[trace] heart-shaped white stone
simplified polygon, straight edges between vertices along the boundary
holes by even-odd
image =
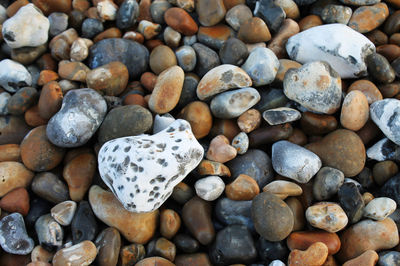
[[[149,212],[159,208],[172,193],[174,187],[186,177],[200,162],[203,158],[204,150],[202,146],[198,143],[191,130],[190,124],[186,120],[178,119],[162,131],[152,136],[144,134],[139,136],[132,136],[119,138],[106,142],[99,151],[98,159],[99,163],[99,171],[103,180],[127,210],[134,212]]]

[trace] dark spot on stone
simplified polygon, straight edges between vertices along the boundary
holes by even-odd
[[[179,131],[185,131],[186,130],[186,126],[182,124],[179,126]]]
[[[144,170],[144,168],[143,167],[139,167],[139,170],[138,168],[139,172],[143,172]]]
[[[131,181],[130,180],[130,178],[128,177],[126,177],[127,182]]]
[[[138,158],[138,162],[141,162],[143,159],[144,158]]]
[[[125,166],[129,166],[128,165],[130,161],[130,157],[128,156],[126,156],[123,162],[124,167]]]
[[[129,152],[131,148],[131,146],[128,146],[124,148],[124,150],[125,152]]]
[[[173,145],[172,150],[177,151],[175,150],[179,149],[179,146],[174,146]]]
[[[154,198],[158,198],[160,194],[158,191],[156,194],[155,192]]]
[[[156,181],[161,182],[163,182],[167,179],[161,175],[157,175],[159,176],[156,176],[155,180],[156,178]]]
[[[149,193],[149,196],[153,196],[155,193],[156,192],[152,191]]]
[[[398,119],[395,119],[399,117],[399,108],[396,108],[393,112],[393,113],[389,118],[387,123],[388,127],[393,128],[391,127],[396,126],[392,124],[398,121]]]
[[[151,198],[152,199],[148,199],[147,202],[153,202],[155,200]]]
[[[233,76],[233,71],[231,70],[227,70],[229,71],[224,72],[222,75],[220,80],[226,83],[228,83],[232,80]]]
[[[3,35],[4,39],[5,39],[10,42],[14,42],[15,40],[15,34],[13,32],[7,31],[9,32],[5,32]]]
[[[112,157],[110,156],[108,156],[107,160],[108,162],[112,161]]]
[[[138,171],[138,167],[135,163],[131,162],[130,165],[130,166],[134,172],[137,172]]]
[[[180,139],[176,139],[175,142],[179,143],[179,142],[183,141]]]
[[[150,147],[152,145],[148,144],[144,144],[143,147],[144,149],[145,147],[145,149]]]
[[[132,193],[130,193],[130,197],[133,198],[134,198],[134,194]]]
[[[161,165],[163,165],[165,163],[165,159],[157,159],[157,163]]]
[[[136,193],[140,193],[140,189],[136,189]]]
[[[173,132],[176,130],[172,127],[169,127],[167,131],[165,132],[169,133]]]
[[[156,145],[156,147],[161,149],[165,149],[166,145],[165,143],[160,143]]]
[[[133,182],[135,182],[137,180],[137,176],[135,176],[130,180]]]
[[[155,182],[155,179],[151,179],[149,183],[152,184],[156,183]]]
[[[118,150],[119,146],[120,145],[116,145],[113,150],[112,152],[114,152]]]
[[[125,186],[121,185],[116,188],[120,191],[124,189],[124,187]]]
[[[156,191],[160,190],[159,189],[158,185],[157,187],[156,185],[153,189]]]
[[[105,147],[104,150],[106,153],[108,151],[108,147]]]
[[[350,63],[355,65],[357,62],[357,61],[354,57],[350,55],[348,58],[349,58],[349,61]]]

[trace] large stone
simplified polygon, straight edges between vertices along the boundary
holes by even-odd
[[[3,218],[0,222],[0,244],[3,250],[9,253],[13,254],[22,255],[26,255],[30,253],[34,247],[34,241],[28,235],[25,226],[24,220],[21,214],[17,213],[13,213]]]
[[[363,35],[343,24],[328,24],[325,25],[313,27],[295,35],[289,39],[286,45],[287,52],[291,59],[295,60],[301,63],[305,63],[322,59],[328,62],[339,74],[341,78],[353,78],[367,75],[367,67],[364,60],[366,56],[376,51],[373,43]]]
[[[203,157],[204,151],[202,147],[197,141],[191,131],[190,124],[184,120],[178,119],[167,128],[160,132],[152,136],[147,135],[119,138],[108,142],[104,144],[99,152],[99,171],[103,180],[121,202],[127,210],[135,212],[149,212],[157,209],[172,193],[174,186],[183,180],[200,162]]]
[[[0,85],[6,90],[10,92],[16,92],[20,87],[32,85],[32,79],[31,75],[25,67],[21,64],[12,60],[8,59],[3,59],[5,60],[0,61]]]
[[[400,101],[396,99],[385,99],[378,101],[374,102],[370,107],[370,112],[371,118],[380,129],[384,133],[386,137],[398,145],[400,145]]]

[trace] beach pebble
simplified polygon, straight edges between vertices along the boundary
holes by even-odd
[[[365,204],[362,196],[359,191],[358,184],[352,180],[345,179],[344,184],[340,188],[338,192],[338,199],[341,206],[346,213],[350,224],[358,222],[362,217]]]
[[[352,9],[349,7],[341,5],[329,4],[324,7],[321,12],[321,18],[326,24],[339,23],[344,24],[346,25],[349,21],[352,16]]]
[[[223,135],[219,135],[217,136],[211,140],[209,148],[206,154],[206,158],[209,160],[215,161],[217,162],[224,163],[231,160],[236,157],[237,153],[236,149],[232,146],[231,146],[229,141],[228,138]]]
[[[256,109],[250,109],[248,110],[238,117],[237,122],[238,126],[243,132],[248,133],[256,129],[260,126],[261,122],[261,116],[260,112]]]
[[[245,154],[247,151],[249,147],[249,139],[246,133],[242,132],[241,132],[233,138],[231,145],[232,146],[237,150],[237,154]]]
[[[77,206],[76,202],[69,200],[70,201],[65,201],[58,204],[51,209],[51,215],[57,222],[63,226],[67,226],[71,224],[73,217],[74,217]]]
[[[275,180],[268,184],[263,188],[263,192],[269,192],[277,196],[283,200],[290,196],[298,196],[302,194],[303,192],[302,188],[300,186],[293,182],[281,180]]]
[[[81,200],[76,211],[71,224],[72,241],[74,245],[75,244],[79,243],[85,240],[90,240],[90,241],[94,240],[98,232],[97,231],[98,228],[96,219],[88,201],[84,200]]]
[[[287,52],[290,58],[303,64],[309,62],[323,59],[331,65],[334,70],[338,72],[341,78],[353,78],[367,75],[367,66],[363,59],[375,51],[375,46],[369,39],[344,24],[328,24],[311,28],[295,35],[289,39],[286,45]]]
[[[381,254],[381,256],[379,256],[378,265],[381,266],[388,266],[395,265],[400,263],[400,252],[395,251],[391,251],[384,254]]]
[[[258,86],[267,85],[273,82],[279,68],[279,63],[278,59],[271,49],[265,48],[259,48],[252,50],[244,64],[242,65],[242,69],[246,71],[251,78],[253,82],[254,86]]]
[[[378,3],[374,5],[362,6],[357,8],[354,12],[351,18],[348,22],[348,26],[357,31],[363,33],[369,32],[379,27],[386,20],[389,15],[389,11],[388,6],[384,3]]]
[[[225,17],[226,11],[223,1],[224,0],[198,0],[196,3],[196,12],[199,18],[199,22],[204,26],[211,26],[215,25],[219,22]]]
[[[76,244],[72,246],[63,248],[57,251],[53,258],[52,262],[54,266],[58,266],[69,265],[73,266],[84,265],[89,265],[95,260],[97,253],[96,245],[92,242],[87,240],[80,243]]]
[[[181,111],[181,118],[189,122],[191,126],[193,134],[197,139],[201,139],[209,134],[213,124],[213,118],[209,107],[206,103],[199,101],[193,101],[184,107]]]
[[[191,16],[184,9],[175,7],[172,7],[167,9],[164,14],[164,19],[166,24],[173,29],[182,34],[187,36],[191,36],[197,33],[198,29],[198,26]]]
[[[48,247],[48,248],[61,247],[63,243],[64,232],[63,229],[60,224],[59,224],[52,218],[50,214],[46,214],[38,218],[35,224],[35,230],[39,240],[40,245]]]
[[[363,216],[371,219],[380,221],[385,219],[392,213],[396,210],[397,205],[395,201],[389,198],[385,197],[378,197],[380,198],[375,198],[370,201],[365,207],[363,211],[364,212]]]
[[[216,176],[210,176],[197,180],[194,186],[196,191],[197,195],[204,200],[209,201],[213,201],[217,199],[223,192],[225,188],[225,185],[223,181],[220,177]]]
[[[193,71],[196,65],[197,61],[197,59],[195,51],[191,46],[186,46],[186,45],[178,48],[175,52],[176,58],[178,62],[178,64],[184,71],[188,72]]]
[[[237,34],[237,38],[243,41],[244,43],[249,44],[259,43],[264,42],[268,42],[271,38],[271,34],[265,22],[261,18],[257,17],[253,17],[248,20],[242,24],[241,25],[239,30]]]
[[[370,147],[367,151],[367,158],[379,161],[392,160],[397,160],[400,158],[398,154],[400,153],[400,146],[396,144],[390,140],[386,138],[383,138],[383,139],[379,141]]]
[[[351,130],[356,131],[362,128],[368,120],[369,116],[369,108],[368,101],[365,95],[360,91],[355,90],[348,93],[344,99],[341,110],[340,121],[343,127]]]
[[[275,125],[287,123],[295,121],[300,119],[301,117],[301,113],[295,109],[291,108],[284,107],[280,107],[280,108],[269,109],[269,110],[264,111],[262,115],[265,121],[266,121],[271,125]]]
[[[0,85],[6,90],[13,93],[17,91],[21,87],[28,86],[32,86],[32,76],[25,67],[21,64],[9,59],[5,59],[0,62]]]
[[[218,55],[215,51],[208,47],[200,43],[195,42],[192,46],[196,53],[197,61],[196,67],[195,68],[195,72],[199,77],[203,77],[207,72],[220,65],[220,60]]]
[[[257,1],[256,4],[255,8],[253,12],[256,17],[260,17],[261,19],[265,21],[268,26],[273,32],[278,32],[279,28],[286,16],[285,12],[282,7],[276,4],[275,1],[264,1],[260,0],[262,1]]]
[[[393,68],[390,64],[388,60],[382,55],[377,53],[371,53],[373,54],[369,54],[366,58],[366,62],[368,69],[369,74],[376,80],[381,83],[387,84],[393,82],[395,79],[395,72]]]
[[[34,247],[34,243],[33,239],[28,236],[25,225],[24,220],[22,215],[18,213],[13,213],[8,215],[1,219],[0,224],[0,244],[3,250],[11,254],[24,255],[30,254]]]
[[[44,16],[40,10],[33,4],[27,4],[19,9],[15,15],[8,19],[3,23],[2,32],[3,37],[7,44],[13,49],[28,46],[32,47],[36,47],[41,45],[47,42],[48,38],[48,33],[50,26],[48,18]]]
[[[322,164],[320,159],[317,155],[310,151],[302,147],[287,141],[282,140],[277,142],[273,144],[272,149],[272,165],[275,171],[279,174],[283,176],[288,177],[298,182],[303,183],[307,183],[318,171],[321,167]]]
[[[330,198],[336,194],[339,190],[340,186],[344,183],[344,174],[340,170],[330,167],[322,167],[318,172],[314,179],[313,186],[313,194],[316,200],[326,200]]]
[[[289,266],[300,265],[323,265],[326,260],[328,256],[328,249],[326,245],[324,243],[320,242],[316,242],[307,248],[307,250],[303,251],[295,249],[289,254],[288,263]]]
[[[286,73],[283,81],[284,93],[290,99],[295,101],[311,111],[327,114],[333,114],[339,109],[341,101],[341,79],[338,73],[327,63],[323,61],[317,61],[308,63],[297,69],[289,69]],[[300,86],[304,86],[302,90],[296,89]]]
[[[380,129],[385,135],[389,139],[400,146],[400,130],[399,125],[395,122],[399,120],[398,110],[400,107],[400,101],[396,99],[385,99],[378,101],[374,102],[370,107],[370,114],[371,118]]]
[[[251,9],[247,6],[243,4],[238,4],[240,5],[235,5],[235,6],[228,10],[225,16],[226,23],[230,26],[236,31],[240,30],[240,26],[248,20],[252,18],[252,13]]]
[[[244,174],[240,174],[232,183],[228,184],[225,188],[225,192],[227,197],[232,200],[241,201],[246,201],[251,200],[257,195],[260,193],[260,189],[257,183],[253,178],[249,176]]]
[[[341,244],[339,236],[335,233],[332,233],[320,230],[316,230],[314,231],[300,231],[291,233],[287,239],[287,245],[290,250],[298,249],[299,250],[306,250],[308,247],[317,242],[321,242],[325,244],[328,248],[328,254],[331,255],[336,254],[340,250]]]
[[[190,124],[184,120],[178,119],[166,129],[152,136],[144,135],[120,138],[110,141],[103,145],[99,153],[99,171],[103,180],[115,194],[127,210],[137,212],[147,212],[155,210],[171,195],[174,186],[180,182],[185,176],[199,164],[203,156],[204,150],[196,140],[190,128]]]
[[[123,1],[118,10],[116,16],[116,24],[119,29],[127,29],[133,26],[139,16],[139,5],[136,1],[132,0],[127,0]]]
[[[29,195],[26,189],[22,187],[13,190],[6,194],[0,201],[0,208],[5,211],[10,213],[17,212],[25,216],[28,214],[30,206],[30,202]]]
[[[87,73],[86,78],[87,87],[101,92],[109,96],[116,96],[122,93],[128,84],[129,76],[128,70],[126,66],[122,63],[118,61],[115,61],[91,70]]]
[[[33,180],[31,186],[33,192],[40,197],[50,202],[57,204],[61,202],[65,201],[69,199],[68,187],[61,181],[59,177],[54,174],[50,172],[44,172],[36,175]]]
[[[339,204],[328,202],[320,202],[309,207],[306,211],[305,215],[308,222],[313,226],[317,228],[322,229],[331,233],[334,233],[339,231],[346,227],[348,220],[346,214],[340,206]]]
[[[100,266],[113,265],[117,264],[120,251],[121,247],[121,238],[120,234],[118,230],[112,227],[108,227],[99,233],[94,243],[98,251],[96,257],[96,261]],[[137,246],[141,246],[138,243]]]

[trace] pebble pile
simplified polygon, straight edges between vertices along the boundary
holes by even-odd
[[[337,266],[400,266],[400,170],[400,0],[23,0],[0,0],[0,266],[117,266],[227,265],[236,266]]]

